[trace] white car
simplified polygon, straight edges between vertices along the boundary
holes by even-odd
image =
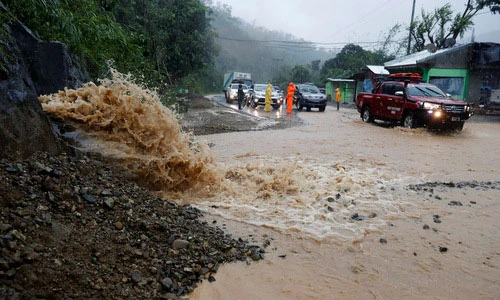
[[[238,97],[238,91],[239,83],[233,83],[228,87],[227,92],[227,102],[237,101]],[[246,84],[242,84],[242,87],[245,94],[245,98],[244,100],[245,102],[249,95],[249,88]]]
[[[249,97],[250,105],[255,108],[259,105],[265,105],[265,93],[268,86],[268,84],[254,84],[253,89],[250,89],[249,93]],[[283,96],[278,90],[278,89],[273,88],[272,95],[272,99],[273,103],[271,104],[273,108],[277,109],[278,108],[282,105],[283,101]]]

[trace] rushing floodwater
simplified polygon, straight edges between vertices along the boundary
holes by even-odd
[[[158,190],[164,190],[168,200],[195,205],[208,213],[207,218],[226,224],[227,230],[242,236],[272,238],[266,260],[246,265],[234,264],[221,267],[216,282],[202,284],[191,297],[197,299],[500,299],[500,234],[498,220],[500,209],[500,123],[468,122],[460,134],[433,134],[422,129],[412,130],[362,123],[356,110],[348,109],[293,113],[292,118],[303,118],[309,125],[282,130],[241,132],[195,137],[181,131],[175,115],[160,105],[154,93],[146,91],[115,73],[115,78],[103,80],[99,85],[89,84],[76,91],[69,90],[41,98],[44,110],[81,125],[87,132],[86,147],[95,149],[122,162],[144,182]],[[413,186],[425,182],[439,182],[435,185]],[[464,182],[464,186],[443,183]]]

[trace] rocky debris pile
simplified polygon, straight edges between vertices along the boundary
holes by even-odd
[[[232,238],[220,229],[200,220],[201,212],[194,207],[177,205],[155,196],[149,191],[126,179],[128,175],[117,167],[107,165],[103,160],[92,156],[71,157],[64,154],[57,156],[44,153],[39,153],[28,160],[16,161],[4,158],[0,160],[0,271],[0,299],[174,299],[190,293],[202,279],[212,281],[220,263],[252,260],[263,258],[263,247],[249,245],[248,241]]]

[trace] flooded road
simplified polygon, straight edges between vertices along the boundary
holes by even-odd
[[[222,227],[225,231],[261,246],[265,259],[244,264],[227,264],[220,267],[212,283],[205,281],[189,297],[194,299],[500,299],[500,200],[500,122],[477,117],[466,123],[463,132],[448,134],[430,133],[423,129],[412,130],[380,124],[364,124],[356,110],[343,107],[338,111],[329,106],[325,112],[294,112],[284,118],[275,111],[263,115],[259,109],[241,111],[246,114],[257,113],[262,122],[291,122],[283,129],[261,130],[274,127],[248,127],[248,131],[193,136],[182,131],[176,115],[161,105],[157,97],[116,73],[113,78],[105,80],[99,86],[90,83],[77,90],[67,90],[40,98],[44,111],[74,122],[87,133],[80,141],[82,150],[95,151],[119,162],[145,184],[164,194],[167,200],[193,205],[206,212],[207,223]],[[243,119],[229,117],[240,113],[233,110],[216,119],[222,123]]]
[[[423,129],[411,130],[379,124],[364,124],[355,109],[334,110],[330,105],[325,112],[294,112],[289,118],[300,118],[308,125],[280,130],[227,133],[199,137],[212,145],[218,165],[227,170],[226,177],[233,181],[214,198],[189,197],[189,202],[208,212],[207,220],[226,225],[226,231],[251,239],[260,236],[272,239],[264,260],[247,265],[235,264],[222,266],[216,276],[216,282],[202,284],[192,295],[192,299],[478,299],[500,299],[500,226],[497,220],[500,210],[500,122],[476,121],[467,122],[461,133],[442,134],[430,133]]]
[[[285,105],[282,105],[278,108],[272,108],[270,112],[264,112],[264,106],[258,105],[254,108],[248,105],[242,107],[240,113],[246,114],[261,118],[266,118],[270,120],[281,119],[287,117],[286,113],[286,109]],[[230,108],[238,112],[238,105],[237,101],[226,102],[224,95],[213,95],[209,97],[213,102],[220,106]]]

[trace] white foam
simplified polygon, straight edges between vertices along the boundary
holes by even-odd
[[[400,198],[404,179],[392,176],[389,169],[364,165],[353,166],[339,162],[320,164],[315,160],[309,159],[290,162],[289,158],[261,156],[244,165],[226,166],[229,176],[224,184],[224,190],[214,197],[195,197],[186,193],[190,203],[207,212],[230,219],[259,226],[265,226],[281,231],[295,231],[322,238],[334,235],[346,239],[356,238],[368,231],[376,231],[380,226],[384,226],[393,218],[412,205],[410,201]],[[363,220],[358,221],[352,218],[357,213]]]

